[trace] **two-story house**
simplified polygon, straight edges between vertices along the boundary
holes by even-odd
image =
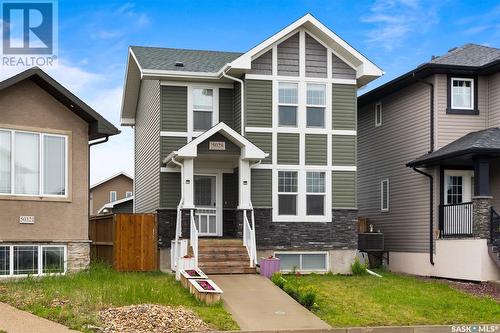
[[[117,202],[119,204],[126,203],[126,209],[118,210],[121,212],[132,212],[133,192],[133,178],[125,172],[121,172],[110,177],[101,180],[97,182],[90,187],[90,207],[91,215],[95,215],[103,213],[108,213],[112,211],[118,212],[112,209]]]
[[[500,231],[498,212],[500,208],[500,61],[500,49],[472,44],[468,44],[454,49],[363,95],[358,100],[358,198],[359,214],[384,233],[386,249],[389,253],[389,265],[392,270],[422,275],[474,280],[500,280],[500,262],[498,254]]]
[[[191,50],[132,46],[129,50],[121,118],[121,124],[135,128],[135,212],[158,212],[162,267],[170,263],[173,268],[178,257],[190,251],[206,272],[253,272],[258,257],[272,255],[281,257],[281,265],[283,270],[349,272],[357,247],[356,223],[357,217],[356,191],[356,93],[358,89],[384,73],[359,52],[308,13],[245,53]],[[188,241],[188,248],[178,242]]]

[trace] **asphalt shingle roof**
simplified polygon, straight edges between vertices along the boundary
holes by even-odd
[[[163,70],[195,72],[217,72],[226,64],[239,57],[243,53],[232,52],[210,51],[182,49],[152,47],[132,46],[131,48],[137,59],[142,69]],[[183,67],[175,66],[176,62],[181,62],[185,65]]]
[[[429,162],[443,159],[449,156],[454,156],[469,153],[498,150],[500,154],[500,128],[489,128],[484,130],[469,133],[445,146],[431,153],[422,156],[408,163],[409,166],[416,166],[423,165]]]
[[[476,44],[466,44],[466,45],[450,50],[449,52],[441,56],[432,59],[429,63],[448,65],[469,66],[482,66],[496,60],[500,59],[500,49]]]

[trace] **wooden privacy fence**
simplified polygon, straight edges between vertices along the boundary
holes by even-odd
[[[103,261],[110,264],[116,271],[154,271],[158,270],[157,229],[157,220],[155,214],[129,214],[121,213],[119,214],[111,214],[91,217],[89,225],[89,236],[92,241],[91,250],[91,259]]]

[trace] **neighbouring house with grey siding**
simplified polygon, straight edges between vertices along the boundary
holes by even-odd
[[[473,280],[498,280],[500,276],[500,264],[498,247],[500,242],[500,225],[497,213],[500,209],[500,49],[472,44],[468,44],[454,49],[359,97],[358,102],[358,198],[359,216],[368,218],[368,222],[384,233],[385,245],[390,257],[389,266],[391,270],[414,274]]]
[[[348,272],[357,249],[356,158],[356,90],[382,75],[381,70],[316,19],[309,13],[245,53],[187,50],[130,46],[121,118],[122,125],[135,126],[135,212],[157,212],[159,219],[159,242],[161,249],[161,266],[176,270],[178,259],[188,252],[194,255],[200,267],[209,273],[246,272],[254,270],[258,258],[272,254],[281,257],[283,270]],[[246,249],[244,255],[228,256],[225,266],[215,264],[215,249],[207,255],[207,246],[219,247],[228,238],[232,239],[230,244]]]

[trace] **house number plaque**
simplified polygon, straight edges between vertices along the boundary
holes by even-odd
[[[214,141],[210,141],[209,144],[209,150],[225,150],[225,142]]]

